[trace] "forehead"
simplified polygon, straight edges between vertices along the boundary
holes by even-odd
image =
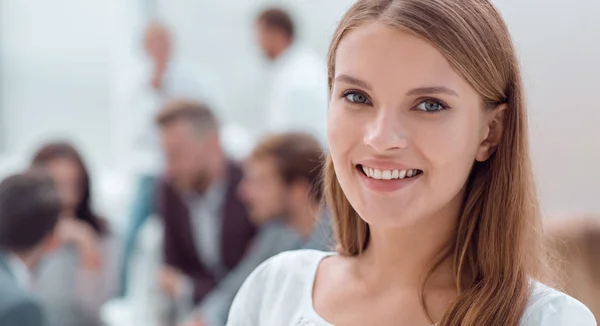
[[[189,121],[182,119],[177,119],[172,121],[161,128],[162,133],[167,139],[178,140],[188,140],[194,138],[198,138],[199,136],[192,123]]]
[[[53,175],[59,175],[65,177],[74,177],[79,175],[79,168],[75,161],[69,158],[58,158],[51,161],[46,165],[46,169]]]
[[[336,69],[336,76],[346,74],[360,79],[381,90],[386,88],[396,92],[401,89],[410,89],[418,87],[443,86],[450,86],[457,93],[462,90],[471,88],[469,84],[456,72],[445,57],[433,46],[426,41],[410,33],[397,28],[388,27],[382,23],[372,23],[357,28],[346,35],[341,41],[337,50],[335,61]]]
[[[277,165],[274,157],[265,155],[256,157],[252,157],[247,160],[245,166],[248,173],[265,175],[269,174],[270,175],[278,175]]]

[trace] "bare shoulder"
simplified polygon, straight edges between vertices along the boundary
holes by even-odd
[[[595,318],[588,308],[582,303],[566,294],[540,283],[535,283],[533,287],[531,296],[521,322],[521,326],[597,326]]]

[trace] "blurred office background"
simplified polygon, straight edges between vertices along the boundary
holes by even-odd
[[[268,4],[278,4],[292,13],[298,27],[300,40],[325,59],[330,39],[343,12],[352,4],[353,0],[284,0],[280,1],[244,0],[113,0],[91,1],[61,0],[0,0],[0,177],[21,169],[27,165],[34,150],[43,143],[55,139],[67,139],[78,146],[90,167],[95,191],[94,205],[120,233],[125,226],[125,217],[134,192],[134,183],[126,167],[127,155],[120,146],[123,109],[119,104],[119,88],[132,70],[142,61],[142,31],[149,19],[158,18],[172,29],[175,45],[175,55],[207,72],[220,90],[219,115],[231,129],[233,148],[242,157],[252,143],[236,142],[235,135],[250,135],[260,127],[265,115],[265,94],[267,90],[269,62],[262,57],[255,41],[254,19],[257,13]],[[544,215],[548,218],[569,218],[590,212],[600,212],[600,130],[600,90],[600,2],[596,0],[561,1],[557,0],[496,0],[512,32],[522,63],[529,106],[533,159]]]

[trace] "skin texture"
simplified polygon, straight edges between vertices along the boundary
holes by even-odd
[[[345,196],[359,215],[370,226],[370,244],[364,254],[352,258],[336,256],[325,259],[319,268],[313,295],[315,310],[332,324],[349,325],[431,325],[420,303],[419,294],[423,273],[432,259],[452,238],[464,195],[464,187],[474,162],[487,160],[493,148],[501,138],[503,109],[483,110],[481,97],[452,67],[439,51],[424,40],[397,29],[392,29],[380,23],[373,23],[349,32],[340,43],[335,61],[336,69],[331,96],[328,123],[328,140],[335,171]],[[457,295],[450,262],[446,259],[427,282],[425,302],[432,318],[438,321]],[[357,168],[358,164],[381,169],[419,169],[423,174],[402,181],[369,179]]]
[[[58,158],[48,163],[46,167],[47,171],[53,179],[63,206],[63,210],[70,211],[74,211],[81,198],[80,173],[78,165],[70,159],[62,158]]]
[[[284,32],[275,28],[269,27],[265,24],[259,20],[256,25],[257,42],[263,54],[270,60],[275,60],[291,45],[292,41]]]
[[[179,191],[183,192],[196,191],[203,192],[209,185],[213,178],[218,177],[218,174],[225,164],[219,144],[218,135],[216,130],[212,130],[198,131],[190,122],[183,120],[175,121],[161,128],[161,140],[166,159],[166,169],[167,175]]]
[[[172,50],[172,42],[170,34],[167,28],[159,23],[153,21],[146,29],[144,37],[144,49],[149,58],[152,60],[153,66],[153,71],[150,83],[155,90],[161,89],[163,77],[170,59]]]
[[[248,207],[252,221],[258,225],[263,224],[273,219],[284,216],[287,212],[290,200],[289,195],[290,193],[288,188],[279,174],[274,159],[273,158],[256,158],[248,160],[244,166],[244,177],[239,187],[240,196]]]

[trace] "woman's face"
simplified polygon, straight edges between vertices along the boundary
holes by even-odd
[[[53,160],[46,164],[47,171],[54,182],[58,192],[64,210],[70,211],[75,209],[79,203],[82,195],[81,182],[81,173],[79,167],[73,160],[66,158],[59,158]]]
[[[345,36],[340,43],[335,60],[335,72],[328,121],[328,138],[331,155],[338,180],[350,203],[363,219],[372,226],[401,227],[441,214],[457,214],[460,208],[464,186],[475,160],[479,158],[489,132],[490,110],[483,110],[480,96],[451,66],[442,54],[427,42],[406,32],[388,27],[380,23],[374,23],[356,29]]]

